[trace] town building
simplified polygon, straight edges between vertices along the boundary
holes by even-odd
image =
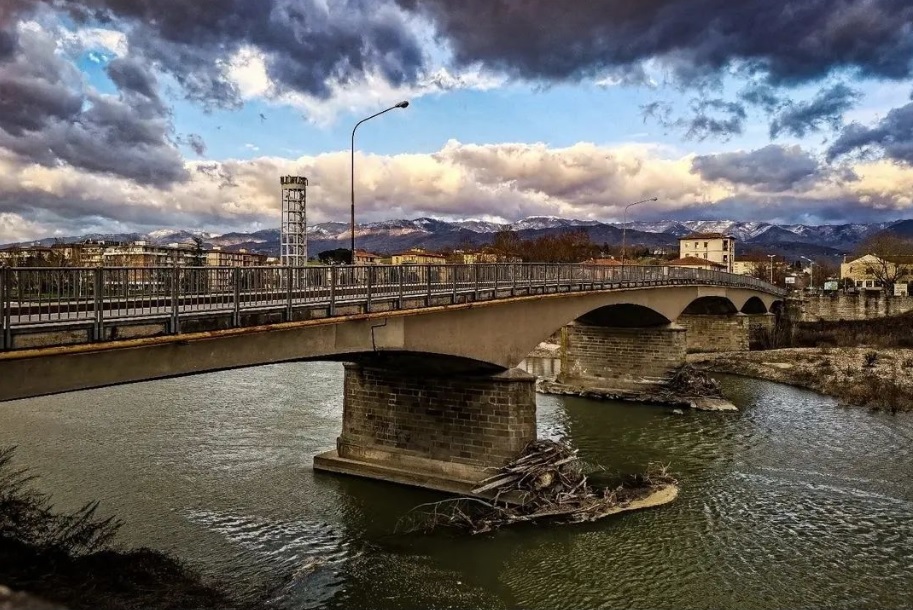
[[[467,252],[458,250],[454,252],[453,261],[458,264],[488,264],[500,262],[497,254],[484,252]]]
[[[733,272],[733,264],[735,260],[735,240],[733,236],[721,233],[695,233],[679,238],[679,260],[690,258],[704,259],[722,266],[724,271]]]
[[[381,264],[382,258],[381,256],[367,251],[355,249],[355,259],[354,263],[357,265],[377,265]]]
[[[595,258],[584,261],[584,264],[588,265],[603,266],[615,267],[616,266],[622,266],[622,264],[619,260],[609,257],[602,257],[598,258]]]
[[[446,257],[440,254],[425,251],[425,250],[415,248],[398,254],[394,254],[391,258],[391,264],[395,265],[412,264],[429,264],[442,265],[447,263]]]
[[[873,254],[867,254],[848,261],[844,261],[840,267],[840,280],[843,285],[850,284],[860,290],[882,290],[882,280],[886,277],[896,279],[895,285],[904,287],[913,282],[913,255],[877,256]],[[898,292],[904,292],[903,287]]]

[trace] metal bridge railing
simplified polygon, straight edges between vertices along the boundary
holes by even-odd
[[[475,301],[508,298],[515,295],[667,285],[704,284],[750,288],[781,296],[786,292],[756,278],[711,270],[654,266],[592,266],[576,264],[511,263],[507,264],[364,266],[252,267],[186,267],[0,268],[0,350],[12,347],[11,333],[14,328],[74,324],[90,325],[95,341],[103,340],[105,324],[127,320],[166,319],[171,333],[179,333],[182,319],[230,312],[234,325],[240,327],[242,315],[251,311],[284,310],[288,320],[296,307],[326,305],[333,316],[337,305],[363,304],[367,312],[378,301],[392,302],[401,309],[405,299],[425,298],[428,305],[434,297],[472,294]]]

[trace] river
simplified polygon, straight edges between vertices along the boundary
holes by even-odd
[[[738,607],[901,608],[913,603],[913,418],[837,407],[834,401],[807,391],[756,380],[722,377],[725,393],[743,410],[737,414],[688,413],[679,417],[666,408],[539,396],[539,435],[571,442],[585,459],[618,472],[642,471],[651,460],[669,464],[683,486],[678,501],[662,507],[579,526],[514,528],[478,537],[448,534],[408,535],[395,533],[396,521],[414,505],[440,497],[435,494],[388,484],[312,472],[311,456],[333,447],[341,425],[342,366],[334,363],[292,363],[102,389],[1,404],[0,445],[18,444],[17,461],[41,475],[39,485],[64,509],[100,498],[103,510],[125,520],[119,543],[168,550],[245,597],[273,588],[272,605],[278,608],[593,608],[597,607],[670,608]]]

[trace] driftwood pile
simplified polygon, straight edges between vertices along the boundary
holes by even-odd
[[[722,397],[722,393],[719,382],[711,377],[705,372],[697,369],[689,364],[685,364],[677,370],[667,386],[670,390],[680,395],[703,397]]]
[[[443,526],[467,529],[474,534],[487,532],[506,525],[547,519],[564,523],[575,523],[593,521],[620,511],[631,502],[676,482],[665,469],[652,467],[648,474],[627,477],[616,487],[597,488],[589,485],[585,471],[589,469],[567,445],[549,440],[536,440],[527,444],[521,455],[471,491],[479,496],[455,498],[419,506],[405,517],[406,531],[429,531]]]

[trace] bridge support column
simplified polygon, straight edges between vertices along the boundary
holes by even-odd
[[[635,383],[663,381],[685,362],[686,348],[686,330],[677,324],[634,328],[588,325],[577,321],[563,328],[562,335],[562,372],[560,378],[561,383],[582,383],[620,389]]]
[[[336,450],[315,456],[314,469],[367,477],[457,493],[467,493],[478,482],[492,473],[484,468],[502,466],[515,457],[529,441],[536,438],[535,377],[515,368],[498,374],[477,376],[469,375],[434,376],[346,363],[342,435],[338,437]]]
[[[726,315],[707,315],[683,314],[675,321],[687,330],[686,337],[688,353],[707,352],[728,352],[749,351],[749,328],[750,320],[755,317],[740,313]]]

